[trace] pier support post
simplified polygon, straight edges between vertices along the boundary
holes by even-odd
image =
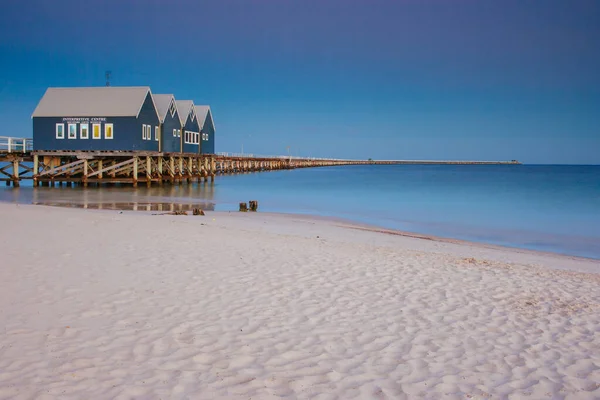
[[[103,168],[103,159],[102,161],[101,159],[97,161],[97,165],[98,171],[101,171]],[[103,178],[103,173],[101,172],[98,173],[98,178],[101,179]]]
[[[175,161],[173,156],[170,156],[169,158],[170,172],[171,181],[173,184],[175,177]]]
[[[161,156],[159,156],[157,162],[158,160],[158,166],[157,164],[159,179],[159,185],[162,185],[163,181],[163,157]]]
[[[181,157],[178,157],[179,173],[179,179],[180,183],[182,182],[183,174],[183,157],[179,156]]]
[[[152,167],[151,158],[152,157],[148,156],[146,158],[146,179],[147,187],[151,187],[152,171]]]
[[[87,178],[88,180],[88,171],[89,163],[87,159],[85,159],[83,165],[83,171],[82,182],[84,187],[87,187],[88,185]]]
[[[207,182],[208,180],[208,161],[209,163],[208,157],[204,156],[203,159],[203,174],[204,182]]]
[[[202,182],[202,158],[200,157],[199,156],[196,160],[196,169],[198,172],[198,182]]]
[[[109,171],[109,176],[114,179],[115,177],[116,179],[116,172],[113,170],[112,169],[110,173]],[[116,161],[108,161],[112,167],[113,166],[116,164]]]
[[[35,187],[39,186],[38,176],[39,170],[39,157],[36,153],[33,157],[34,161],[33,162],[33,186]]]
[[[13,186],[15,187],[19,187],[20,183],[19,174],[19,161],[15,160],[13,162]]]
[[[135,157],[133,159],[133,167],[132,178],[133,187],[137,187],[138,173],[138,159],[139,158]]]

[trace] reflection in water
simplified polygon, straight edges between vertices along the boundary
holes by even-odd
[[[48,201],[46,202],[32,202],[36,205],[57,206],[61,207],[106,210],[122,210],[145,211],[163,211],[167,212],[180,211],[191,211],[197,208],[204,210],[214,211],[214,204],[206,203],[185,204],[177,203],[170,203],[166,202],[162,203],[146,203],[140,202],[120,203],[116,202],[110,203],[76,203],[64,202]]]
[[[191,211],[195,208],[212,211],[215,209],[214,192],[214,183],[206,184],[171,185],[147,188],[119,187],[82,188],[78,187],[40,187],[36,188],[28,187],[14,188],[13,190],[0,192],[0,200],[15,202],[88,209],[125,210],[154,211]]]

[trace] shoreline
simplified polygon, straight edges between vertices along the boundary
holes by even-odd
[[[34,209],[43,208],[70,210],[75,213],[87,213],[105,215],[121,215],[136,218],[142,216],[159,216],[170,217],[180,220],[190,219],[205,225],[217,218],[227,217],[230,221],[252,221],[260,223],[271,222],[277,224],[300,223],[315,225],[320,224],[327,226],[341,229],[348,232],[353,231],[376,235],[380,237],[397,237],[413,241],[422,245],[430,244],[439,251],[443,252],[452,249],[460,248],[485,253],[489,256],[495,254],[502,254],[502,262],[512,258],[524,258],[534,264],[539,264],[539,260],[552,261],[548,267],[552,269],[582,273],[600,274],[600,259],[547,251],[500,245],[438,236],[387,228],[372,224],[364,223],[340,217],[278,212],[205,211],[206,216],[193,216],[190,211],[185,215],[177,216],[164,211],[105,209],[85,208],[77,206],[72,206],[0,202],[0,213],[5,205]],[[591,265],[592,268],[575,269],[556,267],[562,262]]]
[[[337,222],[343,227],[374,232],[391,235],[395,235],[412,238],[447,243],[459,244],[498,250],[508,250],[525,254],[561,257],[567,260],[578,260],[585,261],[600,262],[600,258],[589,257],[547,250],[540,250],[503,244],[494,244],[489,242],[455,238],[402,230],[390,228],[380,225],[357,221],[348,218],[331,216],[325,216],[314,214],[283,212],[263,212],[259,211],[255,215],[279,215],[291,218],[305,219],[319,221]],[[118,208],[103,208],[89,207],[90,204],[83,205],[75,202],[71,203],[66,202],[62,205],[59,201],[55,204],[33,203],[0,202],[0,203],[25,205],[43,207],[53,207],[71,209],[78,209],[88,211],[120,211],[130,213],[148,214],[157,213],[167,213],[170,211],[160,210],[128,209]],[[202,206],[193,202],[172,203],[184,206],[184,210],[191,214],[192,206]],[[208,213],[223,214],[237,213],[242,214],[237,211],[221,211],[203,209]],[[149,201],[147,204],[152,205],[163,204],[167,203]],[[141,202],[143,205],[147,202]],[[250,215],[254,213],[248,212]]]

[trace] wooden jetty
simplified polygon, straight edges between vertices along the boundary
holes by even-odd
[[[224,174],[315,167],[350,165],[431,164],[520,164],[516,161],[501,162],[481,161],[355,160],[281,156],[263,156],[251,154],[222,153],[212,154],[147,152],[143,151],[34,151],[32,138],[0,137],[0,180],[17,187],[22,180],[32,180],[34,186],[51,186],[64,183],[68,186],[75,185],[126,184],[136,187],[140,184],[152,185],[175,184],[213,180],[217,174]]]

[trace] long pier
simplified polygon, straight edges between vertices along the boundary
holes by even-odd
[[[265,171],[300,168],[351,165],[433,164],[520,164],[516,161],[500,162],[484,161],[370,160],[357,160],[280,156],[264,156],[251,154],[219,153],[213,155],[188,153],[168,153],[135,151],[34,151],[32,139],[24,138],[0,137],[0,180],[18,187],[22,180],[32,180],[34,186],[52,186],[59,184],[88,186],[106,184],[126,184],[136,186],[143,183],[147,186],[207,181],[214,181],[216,175],[257,171]]]

